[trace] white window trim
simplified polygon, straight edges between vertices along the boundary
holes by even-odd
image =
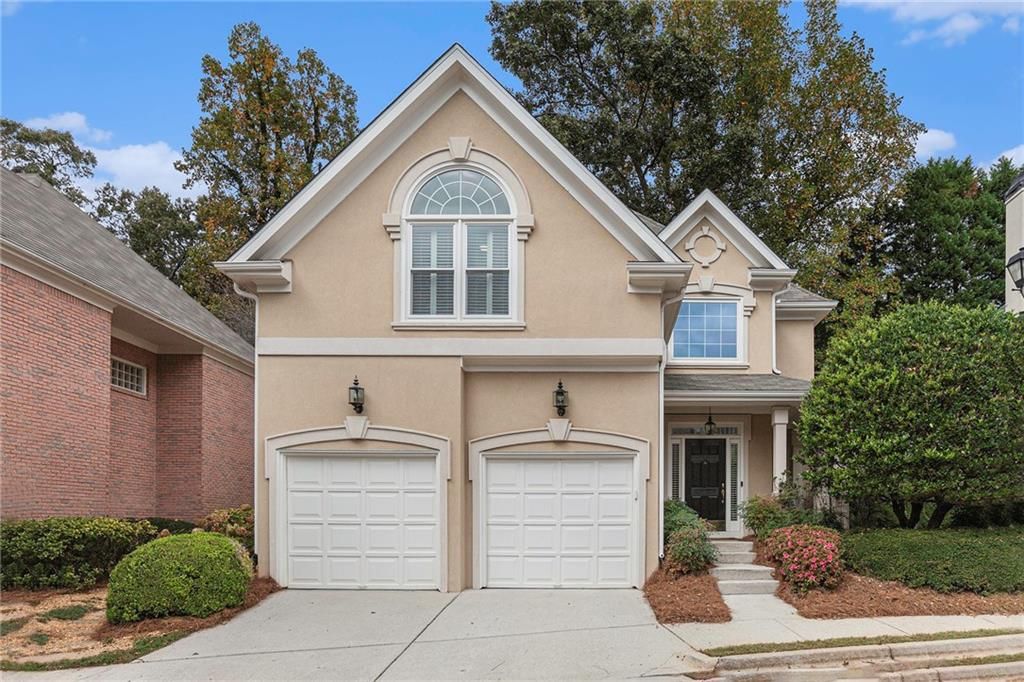
[[[502,176],[486,165],[469,161],[432,166],[420,174],[411,185],[404,200],[400,228],[399,246],[396,250],[396,315],[391,327],[406,330],[446,328],[492,330],[524,329],[524,271],[525,241],[533,227],[519,229],[517,198]],[[509,315],[470,315],[465,313],[466,295],[466,226],[473,224],[508,224]],[[412,226],[429,224],[453,224],[453,255],[455,299],[453,315],[412,315],[411,310],[411,298]],[[433,176],[451,170],[471,170],[485,175],[499,186],[510,204],[510,213],[501,215],[457,216],[433,215],[415,216],[409,210],[419,188]]]
[[[666,427],[666,441],[669,445],[665,452],[667,473],[663,486],[666,499],[671,499],[671,483],[674,469],[678,466],[680,501],[685,502],[685,473],[686,467],[682,464],[685,457],[685,439],[722,439],[726,441],[726,531],[715,535],[743,537],[746,530],[741,514],[735,522],[730,519],[732,479],[738,472],[737,497],[737,505],[742,505],[748,498],[749,481],[748,470],[747,443],[750,432],[750,421],[747,417],[740,420],[723,420],[717,425],[723,427],[735,427],[739,430],[736,435],[702,434],[693,434],[671,435],[674,428],[688,428],[701,429],[704,423],[701,419],[668,420]],[[731,471],[728,449],[729,444],[738,444],[737,472]],[[671,445],[675,443],[679,444],[679,460],[674,462]]]
[[[749,366],[748,353],[748,324],[750,312],[741,297],[724,295],[697,295],[685,297],[679,311],[686,303],[701,302],[728,302],[735,303],[737,311],[736,339],[737,351],[737,358],[695,358],[679,357],[675,355],[675,327],[678,319],[673,321],[673,331],[669,339],[668,345],[669,357],[668,366],[689,367],[723,367],[744,368]]]
[[[111,355],[110,358],[112,362],[115,361],[120,362],[128,366],[141,370],[141,377],[142,391],[138,391],[117,385],[113,383],[113,377],[111,377],[110,385],[112,389],[132,395],[145,398],[148,394],[148,370],[146,366],[138,364],[117,356]]]

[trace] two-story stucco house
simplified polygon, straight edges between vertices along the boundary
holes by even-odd
[[[813,328],[836,304],[790,284],[795,273],[711,192],[705,192],[665,227],[630,211],[460,47],[455,45],[410,86],[243,248],[219,268],[257,300],[256,507],[259,569],[289,587],[329,588],[612,587],[640,586],[660,563],[663,500],[683,498],[727,535],[744,533],[736,506],[754,494],[768,494],[789,466],[792,422],[813,373]]]

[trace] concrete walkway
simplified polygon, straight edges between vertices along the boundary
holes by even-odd
[[[1010,616],[989,615],[983,616],[917,616],[839,619],[810,619],[800,616],[793,607],[772,594],[734,594],[722,596],[731,611],[732,621],[725,623],[706,624],[694,623],[667,625],[669,629],[690,646],[698,650],[742,644],[815,640],[847,637],[896,636],[943,632],[1011,628],[1024,629],[1024,615]]]

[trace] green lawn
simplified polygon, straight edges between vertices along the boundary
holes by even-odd
[[[912,587],[927,587],[943,592],[972,592],[982,594],[1024,592],[1024,527],[1012,526],[998,529],[963,529],[917,530],[888,529],[846,533],[843,537],[842,554],[846,567],[857,573],[881,579],[898,581]]]
[[[851,637],[777,643],[757,643],[720,647],[704,650],[704,654],[716,657],[751,654],[793,651],[812,649],[887,644],[896,644],[910,642],[964,639],[1024,633],[1022,629],[985,629],[968,631],[951,631],[912,635],[864,637]]]

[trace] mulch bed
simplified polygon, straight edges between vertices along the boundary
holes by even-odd
[[[700,622],[709,623],[729,622],[731,618],[729,609],[723,600],[715,579],[710,574],[685,575],[678,578],[668,575],[664,570],[660,569],[647,580],[644,587],[645,595],[659,622],[666,623]]]
[[[1016,615],[1024,612],[1024,594],[997,594],[985,596],[971,593],[942,593],[926,588],[912,588],[897,582],[885,581],[847,572],[840,586],[833,591],[813,590],[802,596],[792,590],[788,584],[781,583],[776,595],[795,607],[800,615],[807,618],[833,619],[842,618],[930,615],[971,615],[994,614]]]
[[[258,577],[251,581],[243,604],[237,607],[226,609],[204,618],[185,616],[177,616],[149,619],[137,622],[114,625],[106,623],[95,632],[94,637],[98,640],[122,637],[129,635],[135,636],[158,632],[192,632],[216,626],[231,619],[241,612],[250,608],[281,588],[271,577]]]

